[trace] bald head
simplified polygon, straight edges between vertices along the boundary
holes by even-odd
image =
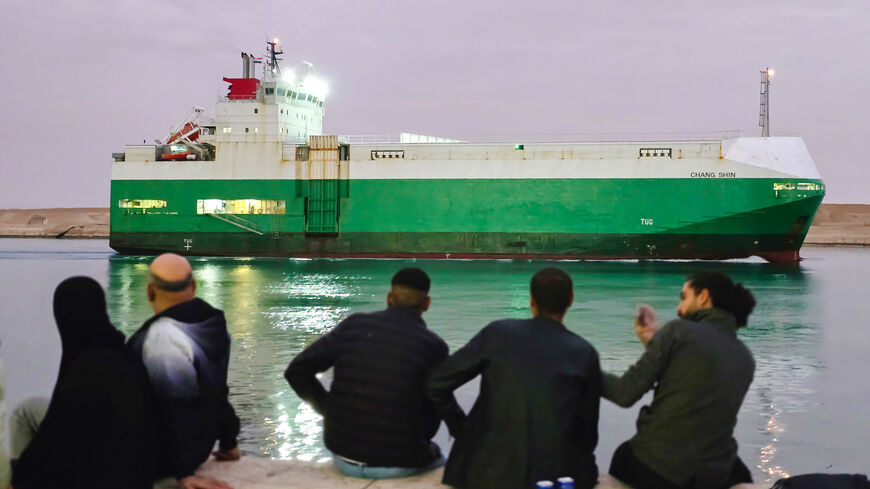
[[[151,277],[147,287],[148,298],[156,315],[169,307],[191,300],[195,297],[196,283],[192,275],[192,269],[186,258],[173,253],[165,253],[154,259],[149,268]]]
[[[179,255],[172,253],[164,253],[155,258],[152,262],[149,268],[152,274],[167,282],[175,282],[184,280],[191,275],[192,271],[191,267],[187,259]]]

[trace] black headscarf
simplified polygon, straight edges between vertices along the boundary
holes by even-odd
[[[105,296],[101,286],[94,280],[88,277],[72,277],[61,282],[55,290],[53,305],[54,314],[62,344],[62,356],[59,377],[62,377],[64,372],[81,353],[90,348],[123,349],[125,336],[113,326],[108,317]]]

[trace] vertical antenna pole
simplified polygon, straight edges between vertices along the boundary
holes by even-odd
[[[760,101],[759,124],[762,128],[762,137],[769,137],[769,131],[770,127],[769,118],[770,114],[769,107],[769,96],[770,78],[773,74],[774,70],[767,68],[761,72],[761,86]]]

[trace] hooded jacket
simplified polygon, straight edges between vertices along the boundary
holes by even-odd
[[[240,424],[228,399],[227,374],[230,349],[230,340],[223,312],[211,306],[201,299],[196,298],[167,309],[149,319],[128,341],[128,345],[141,357],[147,371],[158,408],[159,438],[163,456],[159,463],[160,475],[170,474],[180,479],[192,475],[198,466],[207,460],[216,440],[220,440],[220,449],[227,450],[236,447]]]
[[[124,347],[124,336],[109,322],[104,295],[100,286],[90,278],[74,277],[59,284],[54,297],[54,312],[62,344],[62,359],[58,377],[47,412],[36,434],[20,457],[13,475],[12,484],[17,489],[60,487],[69,488],[104,488],[143,489],[152,487],[154,463],[151,456],[155,452],[154,425],[146,373],[136,355]]]

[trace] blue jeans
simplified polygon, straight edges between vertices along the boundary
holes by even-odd
[[[340,473],[346,476],[370,479],[387,479],[408,477],[421,474],[435,469],[444,465],[446,460],[442,453],[431,465],[420,468],[388,467],[374,467],[363,464],[352,463],[334,454],[333,457],[333,463],[336,470]]]

